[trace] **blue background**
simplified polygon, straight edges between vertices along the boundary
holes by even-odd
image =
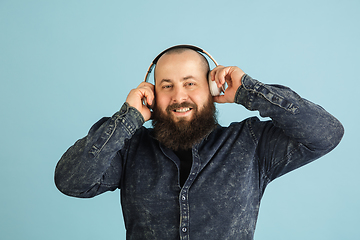
[[[359,147],[359,112],[360,16],[360,1],[306,0],[297,1],[277,0],[198,1],[194,0],[171,1],[15,1],[0,0],[0,100],[1,124],[0,179],[1,185],[0,212],[0,239],[125,239],[125,232],[119,200],[119,190],[88,199],[76,199],[61,194],[54,185],[53,174],[57,161],[70,145],[85,135],[92,124],[103,116],[110,116],[120,108],[131,88],[135,88],[143,79],[151,60],[163,49],[176,44],[195,44],[208,51],[221,65],[237,65],[251,76],[266,83],[276,83],[289,86],[302,96],[319,104],[342,121],[346,131],[344,139],[336,149],[321,159],[276,180],[266,190],[260,210],[255,239],[315,239],[319,240],[342,239],[360,239],[358,227],[360,221],[359,156],[356,152]],[[256,114],[234,104],[219,105],[219,121],[223,126]]]

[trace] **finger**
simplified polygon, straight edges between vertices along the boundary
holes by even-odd
[[[154,101],[154,92],[150,89],[145,88],[141,90],[142,92],[142,94],[143,98],[142,98],[145,104],[145,105],[152,106]]]
[[[212,81],[216,81],[216,73],[222,68],[224,67],[221,65],[216,66],[213,70],[210,71],[210,76]]]
[[[227,103],[227,101],[225,97],[225,95],[220,95],[216,96],[213,96],[213,101],[217,103]]]
[[[144,82],[140,84],[137,89],[140,91],[141,97],[141,98],[145,104],[151,106],[153,104],[154,98],[154,85],[146,82]]]
[[[228,75],[229,69],[229,67],[224,67],[220,69],[218,69],[220,70],[216,72],[216,81],[218,85],[218,87],[222,87],[225,84],[227,75]]]
[[[140,89],[144,88],[154,90],[155,89],[153,84],[146,82],[141,82],[143,83],[139,84],[137,88]]]

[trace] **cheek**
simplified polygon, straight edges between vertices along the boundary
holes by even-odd
[[[203,92],[195,94],[192,98],[193,102],[197,105],[199,109],[201,109],[206,105],[207,105],[210,97],[212,100],[212,97],[210,93],[210,91],[203,91]]]
[[[162,110],[165,110],[169,103],[168,98],[167,100],[166,96],[160,95],[160,97],[157,93],[156,98],[157,99],[155,99],[157,107]]]

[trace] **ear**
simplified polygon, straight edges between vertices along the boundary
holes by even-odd
[[[217,86],[216,82],[211,80],[211,77],[209,72],[208,76],[208,80],[210,92],[212,96],[216,96],[220,95],[221,91],[222,93],[222,88],[217,87]]]

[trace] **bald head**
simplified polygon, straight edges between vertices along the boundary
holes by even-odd
[[[185,63],[186,61],[192,63],[194,68],[195,67],[199,68],[203,73],[206,78],[210,70],[209,64],[206,58],[201,54],[194,50],[187,48],[175,48],[168,51],[161,56],[158,61],[155,67],[154,76],[154,81],[156,85],[157,78],[156,74],[158,69],[168,66],[173,61],[179,61],[179,60]]]

